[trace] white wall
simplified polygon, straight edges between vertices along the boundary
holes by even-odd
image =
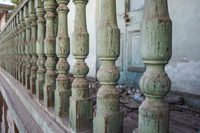
[[[172,57],[169,63],[166,67],[166,70],[172,82],[172,85],[171,90],[173,90],[183,92],[200,95],[200,1],[198,0],[168,0],[169,9],[170,17],[171,18],[173,23],[172,46]]]

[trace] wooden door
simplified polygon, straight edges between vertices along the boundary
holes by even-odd
[[[143,16],[144,0],[117,0],[117,15],[118,27],[120,28],[121,34],[120,40],[121,42],[120,55],[116,63],[119,69],[121,74],[120,79],[118,83],[123,83],[132,86],[132,85],[138,87],[139,81],[145,70],[145,66],[142,61],[140,54],[140,23],[142,19]]]

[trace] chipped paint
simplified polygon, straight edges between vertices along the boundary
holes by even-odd
[[[167,4],[167,0],[146,0],[145,5],[143,18],[141,24],[141,57],[147,68],[144,74],[140,80],[140,87],[146,98],[145,100],[139,108],[139,119],[138,132],[143,133],[169,133],[169,108],[167,104],[163,101],[163,97],[169,92],[171,85],[170,79],[169,78],[164,70],[165,65],[166,65],[171,57],[172,53],[172,23],[169,17]]]

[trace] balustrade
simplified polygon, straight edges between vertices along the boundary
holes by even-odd
[[[101,67],[98,71],[97,76],[102,85],[97,94],[97,109],[93,112],[93,100],[89,95],[89,83],[86,77],[89,71],[89,68],[85,61],[89,53],[89,35],[87,30],[86,11],[86,6],[89,0],[73,0],[75,7],[75,12],[74,31],[72,35],[72,54],[76,61],[73,67],[73,72],[75,79],[70,85],[68,74],[70,66],[67,59],[70,53],[70,39],[68,33],[68,14],[69,10],[68,5],[71,0],[24,0],[19,6],[8,21],[5,28],[0,32],[0,67],[9,72],[16,80],[12,82],[19,82],[22,88],[25,86],[25,92],[29,93],[37,103],[67,131],[74,132],[82,131],[87,132],[92,130],[92,123],[94,133],[123,133],[123,114],[120,110],[119,93],[115,87],[120,75],[115,63],[120,53],[120,31],[117,25],[116,14],[116,0],[101,0],[101,14],[98,32],[98,47],[97,54],[102,63]],[[145,0],[144,18],[141,23],[141,56],[147,68],[143,76],[140,81],[140,86],[146,97],[139,109],[139,124],[138,131],[141,133],[156,133],[160,132],[165,133],[169,132],[169,108],[163,100],[163,98],[168,92],[170,88],[170,80],[164,70],[165,65],[167,64],[171,56],[171,41],[172,23],[169,17],[167,4],[167,0]],[[58,27],[57,36],[55,37],[54,21],[57,16],[58,20]],[[59,59],[57,63],[56,58]]]

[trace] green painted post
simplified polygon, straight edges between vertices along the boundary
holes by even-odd
[[[15,77],[18,81],[18,30],[19,32],[18,23],[18,15],[15,16],[16,20],[16,26],[15,30],[16,28],[15,35],[15,40],[16,38],[15,42],[15,46],[16,56],[15,55],[16,60],[15,64],[16,66],[15,71],[16,69],[16,77]],[[8,69],[7,72],[9,69],[9,62],[8,65]],[[9,51],[8,52],[8,47],[7,50],[7,55]],[[7,41],[6,39],[6,43],[8,43]],[[8,44],[6,44],[6,45],[7,45]]]
[[[25,35],[24,31],[25,23],[24,22],[24,18],[23,13],[24,15],[23,9],[23,7],[20,11],[20,15],[21,19],[20,17],[21,23],[21,42],[20,46],[21,52],[21,59],[20,68],[21,82],[23,85],[23,66],[24,60],[23,62],[24,51],[24,47],[23,49],[24,45],[24,33]]]
[[[75,132],[85,130],[92,128],[92,110],[93,102],[91,98],[89,98],[89,84],[87,80],[85,78],[88,72],[89,72],[89,68],[85,62],[85,58],[87,57],[89,50],[89,36],[87,31],[86,20],[86,5],[88,2],[88,0],[73,0],[73,1],[75,5],[75,20],[73,37],[72,44],[72,53],[74,57],[76,60],[73,71],[74,74],[76,79],[73,81],[72,86],[72,95],[70,98],[70,109],[69,116],[70,126]]]
[[[68,33],[67,15],[69,11],[67,5],[69,2],[69,0],[57,0],[57,2],[59,5],[57,9],[58,15],[58,23],[59,21],[58,28],[58,32],[56,40],[56,53],[59,60],[56,66],[56,68],[58,72],[58,76],[56,80],[55,100],[55,110],[56,116],[60,117],[65,116],[69,114],[69,98],[71,95],[70,85],[70,81],[67,75],[69,68],[70,67],[67,61],[67,58],[70,52],[70,45]]]
[[[30,20],[32,21],[31,26],[31,41],[30,46],[31,44],[30,48],[31,54],[32,55],[31,62],[32,66],[31,70],[30,85],[31,89],[31,93],[34,94],[36,93],[36,80],[38,67],[37,66],[37,61],[36,48],[37,32],[37,24],[36,22],[37,18],[35,9],[35,5],[34,0],[30,0]]]
[[[44,49],[46,57],[47,55],[47,59],[45,63],[45,64],[47,71],[45,75],[45,79],[44,92],[44,101],[45,107],[49,107],[54,106],[54,93],[56,86],[56,82],[55,67],[56,63],[54,58],[55,56],[55,44],[54,29],[54,25],[55,13],[54,13],[56,9],[56,4],[55,0],[44,0],[44,8],[46,12],[45,16],[46,22],[46,37],[44,41],[45,48]]]
[[[43,99],[43,88],[45,81],[45,75],[46,71],[45,66],[45,60],[46,60],[44,52],[44,46],[45,30],[45,22],[44,15],[45,13],[43,3],[41,0],[36,0],[36,14],[38,18],[37,21],[38,28],[37,29],[37,38],[36,47],[36,51],[38,58],[37,62],[38,68],[37,72],[36,89],[36,93],[38,101]]]
[[[26,9],[25,7],[25,13],[26,17],[25,15],[26,32],[26,44],[25,48],[26,58],[26,75],[25,79],[26,83],[26,88],[29,89],[30,89],[30,83],[31,67],[31,61],[30,63],[31,59],[30,49],[31,33],[31,29],[30,24],[31,24],[29,12],[30,10],[30,1],[28,1],[28,5],[25,5]]]
[[[27,8],[26,10],[27,7],[26,4],[23,8],[23,15],[22,28],[23,26],[22,31],[22,52],[23,56],[22,61],[23,61],[22,70],[22,77],[23,75],[22,80],[23,86],[27,85],[26,84],[26,55],[25,51],[26,43],[26,29],[25,20]]]
[[[145,0],[145,6],[143,19],[141,23],[141,54],[143,61],[146,65],[146,70],[143,76],[140,81],[140,87],[146,97],[145,101],[142,104],[139,108],[139,133],[169,133],[169,108],[163,99],[165,95],[169,92],[171,84],[169,78],[164,70],[165,66],[168,62],[171,57],[172,51],[172,23],[169,17],[168,11],[167,0]]]
[[[21,84],[22,82],[22,64],[23,66],[22,57],[23,57],[22,52],[22,48],[21,50],[22,44],[22,32],[23,24],[22,26],[23,19],[22,21],[23,17],[23,12],[21,9],[19,13],[20,27],[19,39],[20,41],[19,42],[19,46],[18,50],[20,55],[19,56],[19,62],[20,60],[19,65],[19,72],[18,76],[19,74],[19,80]]]
[[[19,38],[20,22],[19,24],[19,14],[16,15],[17,20],[16,18],[17,22],[17,26],[16,24],[17,28],[16,35],[16,42],[17,40],[16,45],[16,54],[17,52],[16,56],[16,60],[17,58],[16,63],[16,71],[17,75],[16,79],[19,80],[19,53],[18,48],[20,39]],[[9,51],[9,50],[8,49],[8,51]]]
[[[10,35],[11,37],[10,42],[12,46],[11,50],[12,48],[12,64],[14,64],[14,49],[13,51],[14,47],[14,44],[13,46],[14,40],[14,36],[13,31],[14,33],[13,29],[14,31],[14,26],[13,19],[10,24],[11,27],[10,32],[11,34]],[[12,65],[12,71],[11,69],[12,72],[11,73],[14,78],[14,65]]]
[[[15,20],[15,42],[14,40],[15,46],[15,77],[18,81],[18,47],[17,49],[18,41],[18,29],[19,31],[18,26],[18,15],[16,15],[15,18],[16,22]],[[9,63],[8,66],[9,68]]]
[[[21,73],[20,69],[21,63],[21,45],[20,47],[21,43],[21,34],[22,36],[21,31],[22,31],[21,28],[22,28],[21,23],[21,16],[20,18],[21,13],[19,11],[18,18],[18,22],[19,20],[18,27],[19,31],[18,32],[18,44],[17,48],[18,50],[18,81],[21,82]]]
[[[120,76],[119,72],[116,66],[115,67],[115,62],[119,56],[120,52],[120,31],[118,27],[117,28],[116,11],[116,0],[102,0],[101,3],[101,13],[100,24],[98,30],[98,50],[97,52],[98,56],[102,62],[102,65],[99,70],[97,74],[98,79],[102,85],[97,94],[97,110],[95,110],[94,115],[94,125],[93,132],[98,133],[122,133],[123,131],[123,114],[120,110],[119,99],[119,94],[115,86]]]

